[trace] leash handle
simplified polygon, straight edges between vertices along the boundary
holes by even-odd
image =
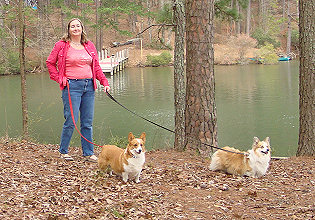
[[[76,123],[74,117],[73,109],[70,93],[70,88],[68,80],[66,82],[68,92],[68,96],[70,109],[72,120],[75,127],[75,128],[82,138],[85,140],[89,143],[99,147],[104,147],[102,146],[101,146],[90,141],[82,135],[78,128],[77,129]]]

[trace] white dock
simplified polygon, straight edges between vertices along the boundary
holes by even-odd
[[[115,54],[109,55],[108,51],[107,50],[103,50],[100,52],[99,53],[99,59],[100,57],[99,63],[104,73],[109,73],[112,75],[115,73],[124,69],[129,56],[129,50],[127,49],[125,49],[120,51]]]

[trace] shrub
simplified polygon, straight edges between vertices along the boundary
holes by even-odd
[[[257,41],[254,39],[244,34],[240,34],[239,36],[235,37],[231,36],[228,42],[229,42],[228,45],[232,48],[234,47],[236,50],[238,54],[238,63],[241,64],[245,64],[247,60],[245,56],[248,50],[249,50],[256,47],[257,45]]]
[[[168,52],[162,52],[161,54],[156,56],[152,55],[147,55],[147,60],[146,65],[149,66],[161,66],[170,64],[172,60],[172,55]]]
[[[19,58],[19,53],[16,51],[6,50],[8,51],[3,51],[0,56],[0,61],[2,64],[0,68],[0,74],[15,74],[19,73],[20,69]]]
[[[8,58],[8,64],[9,72],[13,74],[16,74],[20,72],[19,53],[17,52],[12,51],[7,54]]]
[[[249,57],[253,57],[253,51],[257,49],[254,48],[257,46],[257,41],[254,39],[244,34],[240,34],[242,35],[236,36],[224,37],[225,40],[220,43],[222,44],[215,44],[214,47],[215,53],[214,60],[215,64],[225,65],[240,64],[246,64],[249,62],[248,59]]]
[[[278,57],[276,53],[276,51],[273,45],[271,44],[266,44],[266,45],[260,48],[257,53],[258,58],[261,58],[261,62],[264,64],[273,64],[278,63]]]

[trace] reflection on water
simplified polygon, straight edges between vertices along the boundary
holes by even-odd
[[[298,63],[290,62],[284,62],[279,65],[215,66],[216,86],[216,97],[218,124],[218,137],[220,146],[228,145],[245,150],[251,146],[253,137],[257,136],[262,139],[269,135],[271,139],[271,144],[273,148],[273,155],[284,156],[293,155],[297,149],[298,131]],[[107,76],[112,89],[111,94],[121,103],[131,110],[146,118],[173,130],[174,126],[173,67],[162,67],[160,68],[130,68],[113,76]],[[131,114],[108,98],[100,88],[96,93],[94,130],[94,139],[97,144],[107,144],[112,136],[126,137],[130,131],[138,135],[144,130],[147,134],[147,146],[154,148],[164,148],[173,146],[173,135],[167,131],[161,129]],[[32,136],[41,142],[58,144],[63,120],[61,97],[61,92],[57,84],[49,79],[48,74],[27,76],[27,88],[30,117],[30,128]],[[7,134],[12,137],[21,135],[22,121],[21,117],[20,76],[6,76],[0,78],[0,136]],[[78,134],[74,134],[72,145],[76,146],[80,145],[80,139]]]
[[[298,137],[298,67],[297,63],[282,63],[279,65],[261,66],[254,65],[235,67],[237,66],[225,67],[216,67],[216,99],[218,111],[218,118],[219,138],[221,145],[251,146],[252,138],[257,135],[261,140],[267,136],[271,137],[271,144],[273,148],[273,154],[280,155],[292,155],[296,152]]]

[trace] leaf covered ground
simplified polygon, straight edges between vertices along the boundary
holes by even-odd
[[[21,141],[0,141],[0,148],[0,219],[315,219],[315,196],[314,192],[315,176],[315,157],[293,158],[282,160],[272,160],[269,170],[265,176],[261,178],[238,177],[218,172],[213,172],[208,169],[210,159],[205,159],[190,152],[178,152],[171,150],[160,150],[147,152],[145,167],[141,176],[141,182],[137,184],[131,181],[124,185],[119,177],[98,172],[97,164],[84,161],[79,148],[71,147],[70,154],[74,156],[75,161],[68,162],[60,159],[55,145],[44,145]],[[100,153],[98,148],[95,153]]]

